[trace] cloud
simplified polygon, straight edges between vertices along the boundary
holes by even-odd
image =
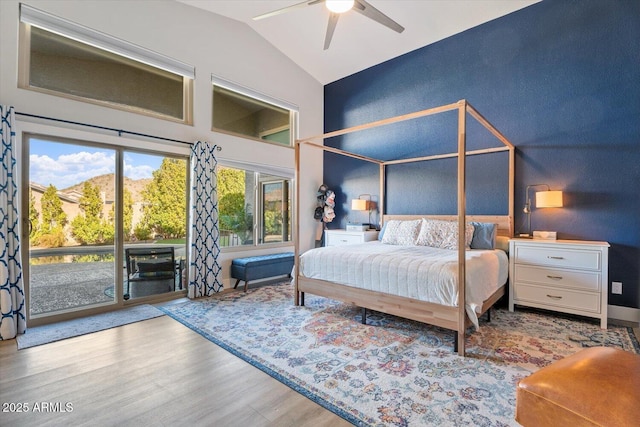
[[[59,189],[64,189],[82,182],[92,177],[116,172],[115,171],[115,153],[97,152],[91,153],[84,151],[70,154],[63,154],[54,159],[47,155],[30,154],[30,181],[38,183],[47,186],[51,183]]]
[[[155,169],[151,166],[147,165],[136,166],[125,163],[124,170],[124,176],[134,180],[149,178],[152,178],[152,173]]]

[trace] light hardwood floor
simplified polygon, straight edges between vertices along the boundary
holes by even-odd
[[[49,344],[18,351],[14,341],[0,342],[0,402],[5,410],[10,403],[27,403],[31,409],[29,413],[0,413],[0,425],[5,426],[168,426],[345,426],[349,423],[219,347],[167,316],[153,319]],[[72,403],[73,412],[33,413],[34,405],[43,403]]]

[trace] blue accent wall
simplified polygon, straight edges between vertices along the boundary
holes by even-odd
[[[623,296],[609,294],[609,304],[640,309],[640,0],[546,0],[368,69],[325,86],[325,132],[467,99],[516,146],[516,231],[523,228],[526,185],[546,182],[553,190],[564,190],[564,208],[533,210],[532,229],[558,231],[559,238],[609,241],[611,245],[609,260],[609,281],[623,281]],[[328,140],[324,144],[384,160],[455,151],[455,113],[446,113],[434,120],[422,119]],[[456,199],[455,160],[440,160],[432,162],[390,167],[387,178],[387,213],[455,213]],[[358,222],[365,219],[350,211],[350,200],[364,193],[379,197],[377,166],[325,152],[324,180],[337,193],[336,218],[330,227],[344,227],[348,218]],[[467,213],[480,214],[507,213],[506,188],[496,188],[495,183],[506,176],[504,154],[493,154],[487,158],[469,158]],[[486,138],[471,128],[468,133],[471,148],[483,148]]]

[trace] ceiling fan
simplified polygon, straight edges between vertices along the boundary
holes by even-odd
[[[332,39],[335,28],[341,14],[353,10],[393,30],[399,33],[403,32],[404,28],[396,22],[364,0],[308,0],[303,2],[279,9],[254,17],[253,20],[259,20],[281,14],[295,9],[322,3],[329,9],[330,13],[324,44],[324,50],[328,49]]]

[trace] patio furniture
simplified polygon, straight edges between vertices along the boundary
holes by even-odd
[[[153,248],[131,248],[125,249],[125,253],[127,274],[127,290],[125,294],[125,299],[158,294],[175,291],[176,264],[175,260],[174,247],[155,247]]]

